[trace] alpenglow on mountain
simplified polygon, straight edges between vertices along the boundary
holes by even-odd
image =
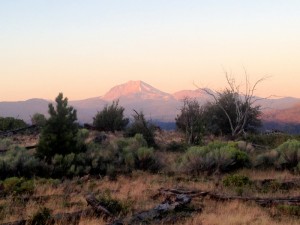
[[[162,99],[166,100],[173,99],[173,96],[169,94],[159,90],[148,84],[142,81],[129,81],[129,82],[122,84],[116,86],[112,88],[104,95],[102,99],[108,101],[110,101],[118,99],[127,98],[152,99]]]
[[[123,84],[118,85],[112,88],[105,94],[101,97],[95,97],[82,100],[69,101],[70,105],[76,108],[79,122],[82,123],[92,123],[93,119],[97,112],[102,110],[105,105],[109,104],[114,100],[119,100],[119,104],[125,108],[125,116],[130,117],[134,114],[133,110],[142,111],[148,119],[166,122],[174,122],[175,117],[179,114],[180,109],[182,105],[182,99],[186,97],[195,98],[202,103],[208,100],[209,96],[198,89],[194,90],[184,90],[176,92],[173,94],[166,93],[142,81],[130,81]],[[32,115],[38,112],[47,115],[49,101],[42,99],[31,99],[26,101],[8,102],[0,102],[0,116],[5,118],[9,116],[22,119],[29,123]],[[288,97],[290,98],[270,99],[264,99],[258,102],[264,107],[262,108],[271,109],[264,115],[278,115],[270,117],[279,120],[279,113],[281,122],[287,118],[299,118],[292,114],[299,111],[295,110],[295,109],[299,108],[300,99]],[[281,116],[287,113],[289,113],[289,116]],[[270,118],[265,119],[263,114],[263,119],[270,121]],[[55,99],[56,95],[52,97]],[[286,110],[290,108],[293,110]]]

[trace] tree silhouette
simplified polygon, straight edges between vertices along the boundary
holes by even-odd
[[[78,130],[78,126],[75,122],[77,118],[76,110],[72,107],[68,106],[68,98],[63,98],[63,94],[60,92],[56,99],[56,108],[54,108],[53,104],[49,104],[49,111],[50,116],[43,128],[37,150],[37,156],[49,162],[55,154],[59,154],[64,155],[74,152],[74,153],[82,151],[84,146],[79,142],[77,136]]]
[[[112,132],[117,131],[124,130],[128,123],[129,123],[129,119],[128,118],[124,118],[124,108],[118,105],[119,101],[112,101],[114,102],[110,105],[106,105],[102,111],[98,112],[94,118],[93,119],[93,124],[96,128],[97,130],[104,131],[110,131]]]

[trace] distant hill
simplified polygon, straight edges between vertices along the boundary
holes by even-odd
[[[196,99],[197,100],[202,103],[207,101],[211,99],[212,97],[210,96],[204,91],[200,89],[195,89],[197,90],[183,90],[173,93],[174,98],[179,101],[181,101],[186,98]],[[211,93],[215,93],[212,90],[208,89],[206,90]]]
[[[167,127],[174,127],[174,119],[179,114],[182,103],[182,99],[186,97],[194,98],[203,103],[212,98],[199,89],[193,90],[183,90],[170,94],[160,90],[142,81],[129,81],[129,82],[112,87],[106,94],[101,97],[95,97],[82,100],[70,101],[69,104],[76,108],[79,122],[84,123],[92,123],[93,119],[97,112],[102,110],[105,105],[110,103],[114,100],[119,99],[119,104],[125,108],[125,115],[130,117],[134,113],[132,109],[139,111],[143,111],[146,117]],[[290,97],[274,99],[260,99],[256,102],[261,105],[264,112],[263,120],[269,123],[275,121],[282,123],[300,123],[300,99]],[[30,123],[30,117],[37,112],[47,115],[49,100],[34,98],[26,101],[6,102],[0,102],[0,116],[6,117],[10,116],[22,119]]]
[[[270,110],[266,111],[263,116],[263,119],[266,121],[276,121],[282,123],[300,123],[300,104],[298,103],[291,107],[282,109]]]
[[[46,100],[42,99],[34,98],[35,99],[30,99],[25,101],[9,102],[0,102],[0,116],[3,117],[13,117],[21,119],[28,122],[31,121],[31,117],[34,113],[38,112],[46,115],[48,111],[48,105],[50,102]]]

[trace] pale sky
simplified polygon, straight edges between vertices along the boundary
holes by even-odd
[[[264,76],[271,76],[257,88],[257,95],[263,96],[274,95],[300,97],[300,0],[134,0],[0,0],[0,101],[24,100],[35,97],[39,98],[54,99],[60,91],[71,100],[82,99],[104,95],[112,86],[132,80],[142,80],[163,91],[171,93],[183,89],[195,89],[193,82],[201,86],[220,89],[225,87],[224,69],[234,74],[238,81],[242,82],[244,75],[243,68],[247,69],[252,82]]]

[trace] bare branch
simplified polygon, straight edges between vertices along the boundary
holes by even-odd
[[[198,89],[202,91],[208,95],[212,97],[216,105],[221,109],[228,120],[230,126],[231,132],[233,137],[245,132],[245,129],[251,112],[251,108],[253,108],[253,104],[260,100],[254,97],[254,93],[258,85],[269,77],[264,77],[256,81],[253,86],[251,85],[248,73],[244,67],[245,82],[244,87],[245,85],[245,91],[243,94],[241,90],[242,84],[237,84],[235,79],[232,74],[225,71],[224,72],[228,87],[225,91],[221,92],[214,91],[214,92],[209,89],[205,88],[200,88],[196,85]],[[233,102],[235,109],[235,115],[230,115],[229,111],[224,107],[224,103],[220,102],[220,98],[227,92],[232,96]]]

